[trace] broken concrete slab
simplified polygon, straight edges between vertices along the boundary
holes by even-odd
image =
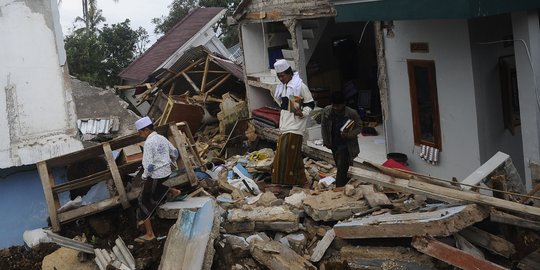
[[[391,207],[392,203],[384,193],[375,190],[373,185],[359,185],[358,187],[362,192],[363,195],[365,199],[371,207]]]
[[[299,224],[299,219],[297,215],[285,207],[281,206],[275,206],[273,207],[258,207],[242,209],[232,209],[228,211],[227,219],[224,225],[225,230],[229,233],[233,233],[257,231],[262,231],[266,230],[288,232],[293,232],[298,230]]]
[[[462,269],[469,270],[505,270],[509,269],[486,260],[476,257],[458,249],[429,237],[423,236],[415,236],[411,244],[414,248],[423,253]]]
[[[328,230],[323,238],[317,244],[310,258],[311,262],[317,262],[321,260],[325,253],[328,248],[334,239],[336,235],[334,230],[332,229],[333,230]]]
[[[297,192],[299,193],[295,193],[289,196],[284,199],[285,204],[292,206],[298,209],[303,208],[303,202],[304,200],[307,196],[305,192]]]
[[[376,216],[370,216],[336,224],[334,228],[337,236],[344,239],[377,238],[400,237],[411,237],[417,235],[448,236],[486,218],[489,214],[488,210],[479,206],[474,204],[457,206],[439,209],[431,212],[425,212],[398,214],[393,215],[388,213]]]
[[[307,243],[307,239],[304,233],[293,233],[295,234],[290,234],[286,236],[288,242],[293,250],[299,254],[301,254]]]
[[[219,232],[220,219],[216,212],[215,204],[213,200],[207,200],[202,207],[195,212],[190,210],[181,210],[180,215],[176,223],[170,229],[163,251],[159,268],[160,270],[177,269],[192,269],[196,270],[203,269],[208,270],[212,267],[213,257],[215,252],[213,243]]]
[[[230,247],[232,252],[237,256],[243,257],[248,255],[249,253],[249,244],[246,240],[245,238],[239,236],[228,234],[224,234],[223,237],[225,238],[226,242]]]
[[[360,260],[366,261],[373,261],[378,262],[380,266],[384,261],[401,262],[414,262],[420,265],[433,269],[437,268],[434,262],[434,259],[411,248],[399,246],[391,247],[367,246],[345,246],[340,251],[340,257],[346,261],[352,262]],[[404,268],[407,269],[419,269],[417,268]]]
[[[296,269],[309,269],[316,270],[317,268],[304,258],[291,249],[276,241],[254,241],[250,250],[254,259],[271,270]]]
[[[79,251],[69,248],[61,247],[49,255],[44,257],[42,262],[41,269],[46,270],[69,270],[73,269],[90,270],[94,270],[95,265],[92,261],[80,262],[78,257]]]
[[[180,210],[187,210],[196,211],[207,203],[207,202],[213,200],[209,197],[190,197],[192,198],[187,198],[183,201],[167,202],[159,207],[157,211],[158,216],[163,219],[178,219]]]
[[[367,204],[364,200],[361,200],[363,194],[359,193],[351,197],[347,196],[342,192],[331,191],[325,191],[316,195],[307,195],[303,202],[306,213],[316,221],[335,221],[347,219],[356,213],[364,211],[369,208]]]
[[[500,237],[487,232],[473,226],[469,226],[471,227],[466,228],[459,232],[459,235],[463,236],[469,241],[474,244],[484,248],[488,250],[493,253],[500,255],[506,258],[510,258],[510,256],[516,253],[515,245]]]

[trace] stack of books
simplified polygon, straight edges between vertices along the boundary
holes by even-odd
[[[340,129],[341,132],[344,133],[348,132],[354,128],[355,124],[354,120],[348,119]]]

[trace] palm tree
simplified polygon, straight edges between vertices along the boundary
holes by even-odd
[[[85,25],[85,30],[91,33],[95,33],[97,31],[97,27],[100,23],[105,22],[105,18],[102,14],[102,10],[97,8],[97,0],[82,0],[83,10],[83,17],[78,17],[74,20],[77,22],[83,22]]]

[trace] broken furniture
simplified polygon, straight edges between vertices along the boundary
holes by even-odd
[[[186,95],[174,96],[166,96],[163,92],[159,92],[153,102],[147,115],[158,125],[162,125],[173,122],[187,122],[190,128],[196,131],[199,128],[204,115],[204,110],[202,106],[198,104],[190,102]]]
[[[61,156],[38,162],[37,165],[43,188],[53,231],[59,231],[61,224],[111,208],[120,204],[124,209],[130,206],[129,201],[137,198],[140,190],[135,189],[126,192],[122,176],[136,171],[142,165],[140,160],[131,162],[117,166],[112,151],[131,145],[140,143],[144,140],[136,134],[133,134],[75,152]],[[63,212],[57,211],[60,207],[59,194],[80,188],[92,186],[102,181],[107,181],[111,179],[116,192],[108,199]],[[189,131],[189,127],[184,123],[156,127],[156,132],[165,136],[179,149],[180,157],[177,162],[179,167],[186,169],[187,180],[192,186],[196,186],[198,182],[193,169],[194,164],[189,157],[189,153],[198,156],[186,137],[186,133],[179,130]],[[53,177],[53,168],[63,167],[90,159],[99,157],[104,158],[109,166],[106,170],[81,177],[58,185]]]

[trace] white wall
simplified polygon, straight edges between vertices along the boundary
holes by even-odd
[[[27,0],[23,1],[7,0],[0,0],[0,52],[0,139],[0,168],[29,164],[55,156],[82,149],[81,143],[70,136],[76,134],[75,123],[76,117],[69,82],[65,81],[67,70],[63,66],[65,62],[65,53],[62,40],[58,38],[62,34],[54,31],[60,29],[57,8],[55,0]]]
[[[500,56],[514,55],[514,48],[511,46],[505,46],[503,42],[492,44],[486,44],[484,43],[498,41],[509,38],[512,34],[512,24],[510,14],[472,19],[469,23],[474,79],[475,83],[480,151],[481,163],[485,162],[499,151],[509,154],[522,177],[524,177],[523,146],[522,142],[521,127],[515,128],[516,134],[512,135],[504,126],[503,109],[501,91],[501,85],[498,62]]]
[[[540,162],[540,112],[538,83],[540,82],[540,33],[539,16],[537,11],[530,11],[528,12],[518,12],[512,13],[513,38],[517,40],[514,45],[514,50],[516,57],[516,67],[519,93],[520,111],[522,130],[524,161],[524,166],[528,167],[529,161]],[[531,177],[530,170],[526,169],[525,172],[526,181],[525,182],[527,190],[531,190],[533,185]]]
[[[408,155],[411,169],[438,177],[463,179],[481,165],[478,142],[477,120],[475,106],[475,97],[467,20],[439,20],[425,21],[394,21],[394,38],[385,37],[386,56],[389,85],[389,102],[390,110],[388,119],[392,133],[388,135],[388,148],[390,152],[401,152]],[[419,147],[414,145],[413,128],[409,87],[409,80],[407,72],[407,59],[435,60],[435,65],[442,139],[442,151],[440,155],[440,164],[436,166],[431,165],[419,158]],[[410,42],[429,42],[429,53],[410,53]]]

